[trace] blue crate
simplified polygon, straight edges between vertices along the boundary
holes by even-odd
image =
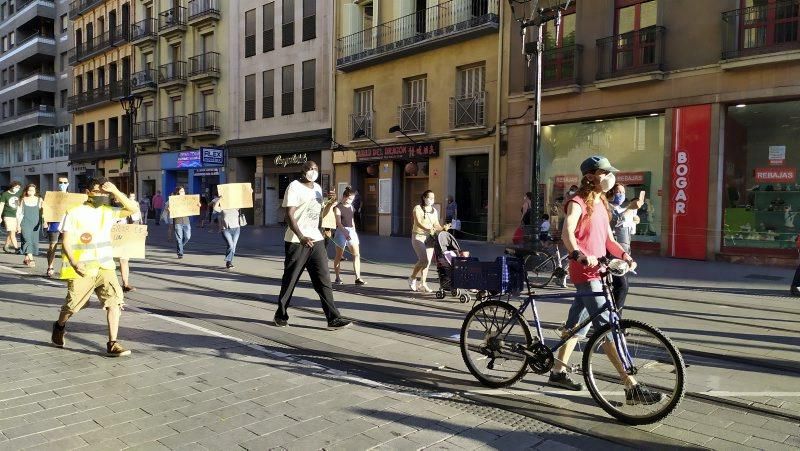
[[[500,256],[493,262],[482,262],[474,258],[456,258],[453,263],[453,269],[452,288],[483,290],[505,294],[518,294],[523,290],[524,280],[523,264],[521,260],[515,257],[507,256]]]

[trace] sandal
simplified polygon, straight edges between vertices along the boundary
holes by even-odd
[[[51,278],[54,276],[54,268],[48,268],[46,273],[46,277]]]

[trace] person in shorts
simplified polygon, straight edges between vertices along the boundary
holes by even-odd
[[[47,277],[52,278],[55,272],[54,267],[56,253],[58,245],[62,243],[61,230],[60,228],[61,222],[49,222],[47,225],[48,244],[47,257],[47,262],[48,266],[46,274]],[[57,187],[60,192],[67,192],[69,185],[69,179],[65,176],[59,176],[57,180]]]
[[[17,218],[17,209],[19,205],[21,196],[21,184],[17,181],[12,181],[7,190],[0,195],[0,211],[2,214],[2,221],[7,233],[5,244],[3,250],[8,253],[14,253],[18,252],[20,246],[17,240],[17,235],[20,230]]]
[[[62,258],[61,279],[67,280],[67,294],[58,319],[53,325],[51,340],[56,347],[64,347],[65,323],[86,304],[94,292],[106,311],[108,330],[107,355],[115,357],[129,355],[131,352],[123,347],[117,340],[121,310],[124,305],[123,292],[117,278],[112,249],[111,229],[118,220],[138,212],[138,203],[131,200],[114,185],[103,178],[92,180],[87,193],[89,197],[86,203],[68,210],[61,225],[62,237]],[[123,207],[117,208],[110,206],[112,197]]]
[[[335,284],[340,285],[343,283],[340,277],[341,261],[343,257],[345,249],[349,250],[353,258],[354,271],[356,276],[355,285],[365,285],[366,283],[361,278],[360,244],[354,221],[355,216],[355,212],[353,204],[355,197],[355,192],[350,186],[343,191],[342,202],[337,204],[333,207],[337,226],[333,239],[336,253],[334,258]]]

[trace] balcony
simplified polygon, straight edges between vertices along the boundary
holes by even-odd
[[[2,92],[4,94],[10,94],[15,98],[25,97],[34,93],[49,93],[53,94],[57,92],[57,86],[56,75],[49,70],[43,70],[39,69],[27,73],[18,75],[16,82],[5,88]]]
[[[111,29],[99,36],[93,38],[76,46],[69,59],[70,64],[81,62],[106,51],[121,44],[128,42],[129,38],[130,30],[121,25]]]
[[[723,64],[741,58],[752,60],[739,65],[752,65],[754,59],[756,64],[800,59],[800,0],[780,0],[772,3],[734,10],[722,13],[723,29],[723,49],[722,54]],[[776,53],[782,53],[782,55],[770,55]]]
[[[189,60],[189,80],[193,82],[200,83],[218,79],[220,76],[220,54],[216,52],[209,52],[204,54],[191,57]]]
[[[111,84],[99,87],[68,97],[68,112],[74,112],[103,104],[112,101]]]
[[[13,57],[14,61],[23,61],[31,59],[33,61],[39,61],[46,57],[55,58],[58,54],[56,48],[56,42],[55,38],[52,34],[45,32],[39,32],[23,37],[18,37],[18,41],[14,47],[5,52],[4,58],[8,59]]]
[[[56,13],[56,2],[52,0],[23,0],[25,1],[16,0],[16,10],[12,17],[15,24],[25,24],[30,22],[39,17],[54,20],[58,17]],[[32,3],[35,6],[28,8]]]
[[[131,94],[153,93],[157,91],[157,72],[153,69],[148,69],[131,74],[130,87]]]
[[[219,137],[221,133],[220,124],[220,111],[211,110],[189,114],[189,136],[197,138],[210,138]]]
[[[74,0],[70,2],[69,11],[69,19],[73,20],[101,3],[105,0]]]
[[[550,49],[543,51],[542,63],[543,67],[542,76],[542,89],[546,90],[570,92],[578,92],[581,82],[580,78],[582,46],[577,45],[563,47]],[[525,91],[535,91],[537,81],[536,78],[537,74],[536,65],[532,64],[526,73]]]
[[[184,87],[187,83],[186,61],[178,61],[159,66],[158,82],[161,88],[167,89],[175,87]]]
[[[188,24],[200,28],[218,21],[221,19],[221,11],[219,5],[219,0],[190,0],[188,4]]]
[[[153,18],[149,18],[140,21],[132,25],[131,24],[130,41],[133,45],[154,45],[157,41],[158,37],[157,28],[157,20]]]
[[[186,116],[174,116],[159,119],[158,135],[160,140],[171,142],[179,142],[184,141],[187,137],[187,128],[186,126],[187,120]]]
[[[372,111],[368,112],[351,113],[349,123],[351,140],[373,138],[374,140],[373,119],[374,115]],[[361,138],[355,138],[356,133],[360,130],[363,130],[365,135]]]
[[[638,30],[597,40],[597,57],[598,65],[596,79],[601,80],[647,73],[655,73],[649,79],[663,79],[664,45],[666,28],[658,26],[652,26]]]
[[[472,94],[464,95],[450,98],[450,126],[451,130],[470,128],[485,127],[486,122],[486,92],[483,91]]]
[[[4,134],[18,131],[47,126],[51,127],[56,125],[56,115],[55,108],[50,105],[35,105],[31,107],[22,108],[16,112],[16,115],[0,121],[0,134]]]
[[[408,134],[419,134],[426,133],[427,129],[427,110],[428,102],[420,102],[418,103],[408,104],[398,107],[398,123],[402,132]]]
[[[135,144],[147,145],[148,144],[155,144],[157,141],[157,122],[153,120],[138,122],[133,125],[133,140]]]
[[[131,93],[131,84],[130,80],[120,80],[118,81],[110,82],[109,84],[110,88],[111,100],[116,101],[123,97],[129,96]]]
[[[127,150],[124,145],[124,139],[115,136],[114,138],[70,145],[70,161],[76,162],[102,160],[106,159],[121,158],[127,156]]]
[[[500,0],[452,0],[350,35],[337,39],[337,69],[347,71],[414,53],[452,44],[490,33],[496,33],[499,28],[499,16]]]
[[[184,34],[187,29],[187,9],[184,7],[174,7],[159,14],[159,35],[167,39]]]

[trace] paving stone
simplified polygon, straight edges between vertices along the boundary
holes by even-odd
[[[174,435],[178,435],[178,432],[170,427],[166,426],[158,426],[153,428],[145,429],[129,434],[124,435],[119,437],[119,440],[129,446],[133,446],[152,441],[154,441]]]
[[[797,423],[776,419],[768,419],[768,421],[759,427],[773,431],[789,434],[800,435],[800,425]]]
[[[266,435],[286,428],[297,423],[297,421],[285,416],[282,415],[271,418],[246,426],[246,428],[260,436]]]
[[[206,448],[227,451],[233,449],[238,449],[240,444],[258,438],[256,434],[244,428],[237,428],[199,441],[199,444],[206,447]]]
[[[541,444],[545,441],[541,436],[523,431],[513,431],[486,443],[486,446],[493,449],[505,450],[524,449],[529,449],[537,446]]]
[[[731,421],[735,423],[759,427],[762,426],[768,422],[769,418],[761,415],[749,413],[735,411],[728,409],[721,409],[713,413],[714,417]]]
[[[3,434],[8,438],[12,440],[23,437],[27,435],[37,434],[57,429],[63,428],[65,425],[56,419],[48,419],[40,421],[34,423],[30,423],[3,430]]]
[[[301,438],[332,427],[337,425],[332,422],[320,417],[306,421],[300,422],[290,426],[285,429],[285,431],[297,437]]]
[[[53,441],[49,441],[40,445],[35,446],[29,449],[40,451],[60,451],[76,449],[88,445],[84,440],[77,436],[72,436]]]
[[[99,424],[92,420],[87,420],[85,421],[53,430],[44,432],[41,434],[50,441],[54,441],[73,436],[75,436],[97,430],[101,428]]]
[[[483,429],[469,429],[455,436],[447,438],[446,442],[451,443],[460,449],[474,449],[480,447],[485,443],[490,442],[498,438],[498,435]]]
[[[80,435],[85,441],[91,445],[94,445],[107,440],[114,439],[121,436],[135,432],[136,432],[140,429],[132,423],[121,423],[95,431]]]
[[[727,429],[719,428],[714,426],[698,424],[693,427],[692,431],[705,435],[722,439],[728,441],[742,444],[749,439],[752,435],[737,432],[736,423]]]
[[[717,450],[728,450],[732,451],[747,450],[752,450],[756,449],[742,444],[729,441],[715,437],[705,445],[710,449]]]
[[[134,421],[151,416],[151,414],[140,409],[135,409],[118,413],[108,416],[95,419],[99,424],[105,428],[118,424]]]
[[[23,449],[49,442],[42,434],[32,434],[12,440],[8,440],[0,443],[0,449],[5,450],[18,450]]]
[[[251,451],[258,451],[278,448],[298,439],[294,436],[285,431],[277,431],[243,443],[240,446],[246,450]]]
[[[761,427],[757,427],[740,424],[735,424],[729,427],[737,432],[772,441],[781,442],[788,438],[789,434],[775,431]]]
[[[767,451],[777,450],[781,451],[784,450],[796,450],[796,448],[785,443],[781,443],[770,440],[765,439],[758,437],[752,437],[746,441],[744,445],[755,448]]]
[[[712,439],[713,437],[695,432],[685,430],[666,425],[661,425],[652,431],[653,433],[674,439],[694,444],[703,445]]]
[[[683,411],[678,414],[677,417],[698,423],[708,425],[724,428],[734,423],[734,421],[721,417],[717,417],[717,413],[710,415],[701,414],[689,411]]]
[[[374,438],[363,434],[359,434],[338,442],[337,442],[330,446],[326,447],[326,451],[340,451],[363,450],[369,449],[381,443],[381,442]]]
[[[453,436],[453,432],[449,430],[445,431],[437,430],[426,428],[404,436],[405,439],[412,441],[423,447],[430,446],[434,444],[445,440]]]
[[[178,434],[159,439],[158,441],[169,448],[174,449],[184,445],[200,441],[206,438],[214,437],[216,433],[208,428],[202,427],[193,430],[182,432]]]

